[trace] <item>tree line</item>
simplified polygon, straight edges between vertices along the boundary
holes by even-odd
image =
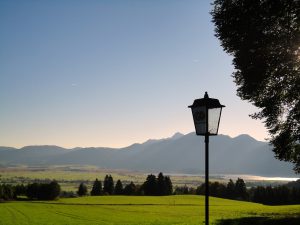
[[[218,182],[209,182],[209,195],[215,197],[230,199],[237,200],[241,200],[248,201],[249,199],[249,194],[247,190],[246,185],[243,179],[239,178],[234,182],[230,178],[229,183],[225,184]],[[176,187],[174,191],[174,194],[182,195],[183,194],[188,194],[205,195],[205,183],[204,183],[197,187],[197,188],[185,186],[180,187]]]
[[[72,197],[89,195],[93,196],[108,195],[136,195],[155,196],[192,194],[201,195],[205,195],[205,183],[202,184],[196,188],[184,186],[173,188],[172,182],[169,176],[164,176],[163,173],[159,173],[157,177],[152,174],[148,175],[145,181],[141,185],[131,182],[124,185],[120,179],[115,183],[111,175],[106,175],[103,182],[97,179],[93,183],[91,190],[89,192],[87,185],[83,183],[80,184],[77,191],[77,195],[72,192],[61,192],[60,186],[55,180],[48,183],[33,183],[25,185],[21,184],[15,186],[8,184],[0,184],[0,201],[16,200],[18,196],[27,196],[28,199],[35,200],[54,200],[60,196],[65,197]],[[291,204],[300,204],[300,179],[296,182],[291,182],[286,185],[277,186],[273,187],[269,186],[265,187],[261,186],[254,187],[247,189],[244,180],[239,177],[235,182],[230,179],[228,183],[213,182],[209,183],[210,196],[229,199],[248,201],[272,205]]]
[[[90,194],[91,196],[110,195],[137,195],[158,196],[169,195],[173,194],[173,187],[172,182],[169,176],[164,176],[163,173],[159,173],[157,177],[152,174],[148,175],[146,179],[142,185],[134,184],[134,181],[124,185],[120,179],[115,184],[112,175],[106,175],[103,182],[103,186],[101,181],[97,179],[94,182]],[[89,194],[88,188],[86,184],[80,183],[79,187],[77,192],[78,196],[84,196]]]
[[[18,195],[19,196],[27,196],[27,198],[34,200],[53,200],[59,197],[61,190],[60,186],[56,181],[52,181],[49,183],[34,183],[26,185],[22,184],[15,185],[15,186],[8,184],[0,184],[0,200],[5,200],[3,201],[12,200],[17,200]]]
[[[266,187],[260,186],[253,188],[250,189],[251,201],[264,204],[271,205],[279,205],[296,204],[300,204],[300,188],[292,187],[294,188],[289,188],[286,186],[282,185],[282,186],[273,187],[269,186]]]
[[[239,178],[234,182],[230,179],[227,185],[217,182],[213,182],[209,183],[209,191],[210,196],[229,199],[238,200],[248,201],[270,205],[300,204],[300,186],[287,184],[288,185],[274,186],[276,187],[269,186],[265,187],[261,186],[253,187],[247,190],[244,180]],[[195,188],[185,186],[181,187],[176,187],[173,194],[190,194],[205,195],[205,184],[203,184]],[[297,182],[300,183],[300,180]]]

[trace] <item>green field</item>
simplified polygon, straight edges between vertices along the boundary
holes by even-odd
[[[0,204],[0,224],[7,225],[60,225],[75,224],[73,225],[86,224],[92,225],[97,224],[101,224],[105,225],[110,224],[128,225],[157,224],[165,225],[182,224],[203,224],[204,216],[204,200],[203,196],[186,196],[145,197],[147,196],[111,196],[89,197],[62,199],[55,201],[38,201],[33,202],[27,201],[22,201],[3,203]],[[292,218],[300,215],[300,205],[282,206],[267,206],[259,204],[215,198],[211,197],[211,202],[210,212],[211,224],[215,224],[218,220],[223,219],[253,217],[260,217],[281,218],[285,217]]]

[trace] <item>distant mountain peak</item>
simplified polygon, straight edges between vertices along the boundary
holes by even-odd
[[[175,134],[168,138],[156,139],[149,139],[145,142],[141,144],[150,144],[157,143],[162,141],[171,140],[175,140],[180,138],[184,136],[185,135],[179,132],[176,132]]]
[[[247,134],[241,134],[237,136],[232,139],[245,140],[257,141],[259,140],[257,140],[251,136]]]
[[[172,137],[171,135],[171,139],[175,140],[176,139],[180,138],[184,136],[185,135],[179,132],[176,132]]]

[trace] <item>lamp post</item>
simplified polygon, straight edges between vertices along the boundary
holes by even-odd
[[[222,108],[226,106],[220,104],[218,99],[209,98],[207,92],[205,92],[204,98],[194,100],[194,104],[188,107],[191,108],[196,132],[196,135],[205,136],[205,225],[209,225],[209,136],[218,134],[218,131],[220,120]]]

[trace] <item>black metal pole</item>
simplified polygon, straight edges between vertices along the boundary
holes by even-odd
[[[208,132],[205,136],[205,225],[209,225],[209,137]]]

